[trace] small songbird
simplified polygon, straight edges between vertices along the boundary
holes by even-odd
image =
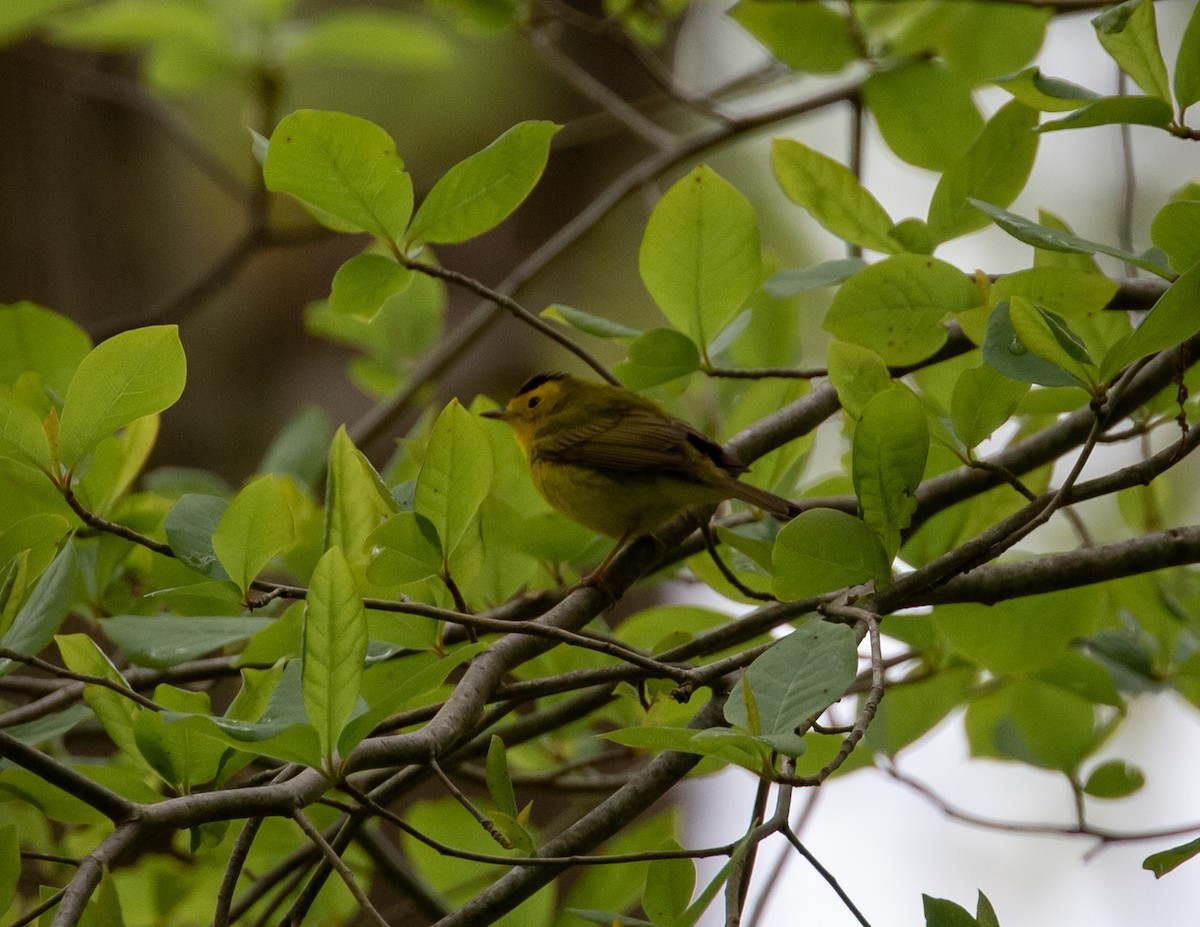
[[[617,539],[617,544],[591,577],[602,577],[614,555],[626,541],[646,533],[692,506],[738,498],[783,521],[799,514],[800,507],[787,499],[742,482],[736,477],[749,469],[715,441],[663,410],[656,402],[620,387],[559,373],[536,375],[523,386],[504,408],[482,413],[484,417],[505,421],[513,430],[528,460],[534,485],[552,506],[589,529]]]

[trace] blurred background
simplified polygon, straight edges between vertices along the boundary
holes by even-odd
[[[319,232],[291,202],[263,201],[249,128],[267,135],[280,116],[300,107],[341,110],[376,121],[391,133],[421,196],[445,169],[523,119],[565,122],[545,178],[519,212],[491,234],[436,255],[447,266],[495,286],[649,149],[649,143],[598,110],[580,73],[677,131],[703,120],[667,96],[653,74],[659,66],[694,96],[773,66],[767,53],[725,14],[726,3],[698,2],[666,30],[651,66],[624,41],[572,25],[572,12],[600,16],[597,7],[547,5],[557,19],[522,36],[488,24],[488,3],[373,3],[408,15],[411,45],[370,65],[297,58],[281,80],[264,88],[214,74],[197,89],[135,48],[107,48],[23,28],[19,6],[52,8],[54,0],[10,0],[0,28],[0,304],[29,299],[68,315],[98,340],[128,326],[179,322],[189,365],[187,390],[164,420],[154,464],[214,469],[234,487],[254,470],[280,429],[309,405],[320,407],[333,424],[361,420],[375,401],[346,373],[352,350],[308,331],[309,305],[326,298],[334,271],[366,241]],[[948,819],[943,810],[879,772],[862,770],[821,790],[803,837],[876,927],[921,923],[921,892],[953,899],[973,911],[977,889],[988,894],[1004,925],[1192,924],[1200,911],[1200,881],[1186,868],[1157,882],[1139,866],[1144,855],[1168,845],[1113,845],[1084,860],[1094,841],[983,831]],[[533,312],[559,302],[648,329],[661,321],[637,274],[637,251],[648,210],[677,174],[668,172],[621,203],[517,293]],[[834,157],[847,157],[851,113],[840,105],[701,154],[755,203],[769,260],[780,267],[844,256],[836,242],[778,196],[766,157],[770,135],[789,134]],[[904,757],[902,767],[957,807],[985,817],[1019,813],[1027,823],[1070,823],[1072,798],[1058,776],[968,758],[958,719],[953,716]],[[1065,216],[1084,237],[1116,243],[1125,185],[1121,133],[1107,128],[1044,135],[1032,182],[1012,210],[1030,216],[1041,206]],[[1146,695],[1123,733],[1145,757],[1145,743],[1161,744],[1141,794],[1100,808],[1096,825],[1142,830],[1200,818],[1200,802],[1189,776],[1200,762],[1200,735],[1193,711],[1179,711],[1170,696]],[[500,398],[538,369],[577,369],[572,358],[501,317],[438,382],[438,393],[468,401],[481,390]],[[1133,250],[1148,248],[1148,219],[1174,188],[1200,177],[1196,148],[1135,127],[1128,142],[1139,186],[1133,192]],[[1055,20],[1037,62],[1044,72],[1104,93],[1117,93],[1115,66],[1099,51],[1087,13]],[[753,796],[748,777],[731,773],[693,784],[687,839],[696,844],[724,843],[739,832]],[[894,217],[924,214],[937,177],[892,157],[868,122],[863,179]],[[793,855],[760,924],[852,924],[852,917],[811,869]],[[966,271],[1004,272],[1026,258],[1028,248],[992,229],[953,243],[938,254]],[[1162,0],[1156,8],[1168,55],[1195,7],[1195,0]],[[797,308],[800,330],[821,357],[816,332],[825,295]],[[477,309],[474,297],[451,290],[445,310],[447,330]],[[301,21],[345,4],[299,0],[287,15]],[[979,96],[986,115],[1008,98],[997,90]],[[807,77],[793,92],[816,93],[830,82]],[[255,228],[266,214],[274,232],[268,241]],[[387,458],[389,435],[372,448],[376,460]],[[1125,755],[1118,739],[1100,757]],[[818,458],[815,467],[833,469],[839,461]]]

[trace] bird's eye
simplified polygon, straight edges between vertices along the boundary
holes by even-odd
[[[532,409],[536,407],[541,401],[541,397],[537,396],[533,396],[528,401],[528,408]]]

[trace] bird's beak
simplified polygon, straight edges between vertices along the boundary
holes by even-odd
[[[508,415],[507,410],[503,408],[497,408],[497,409],[485,411],[480,413],[481,417],[499,420],[506,420]]]

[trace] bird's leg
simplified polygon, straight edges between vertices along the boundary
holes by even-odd
[[[608,569],[616,555],[625,545],[630,536],[628,532],[620,537],[598,566],[579,582],[579,586],[595,586],[609,591],[604,583]]]

